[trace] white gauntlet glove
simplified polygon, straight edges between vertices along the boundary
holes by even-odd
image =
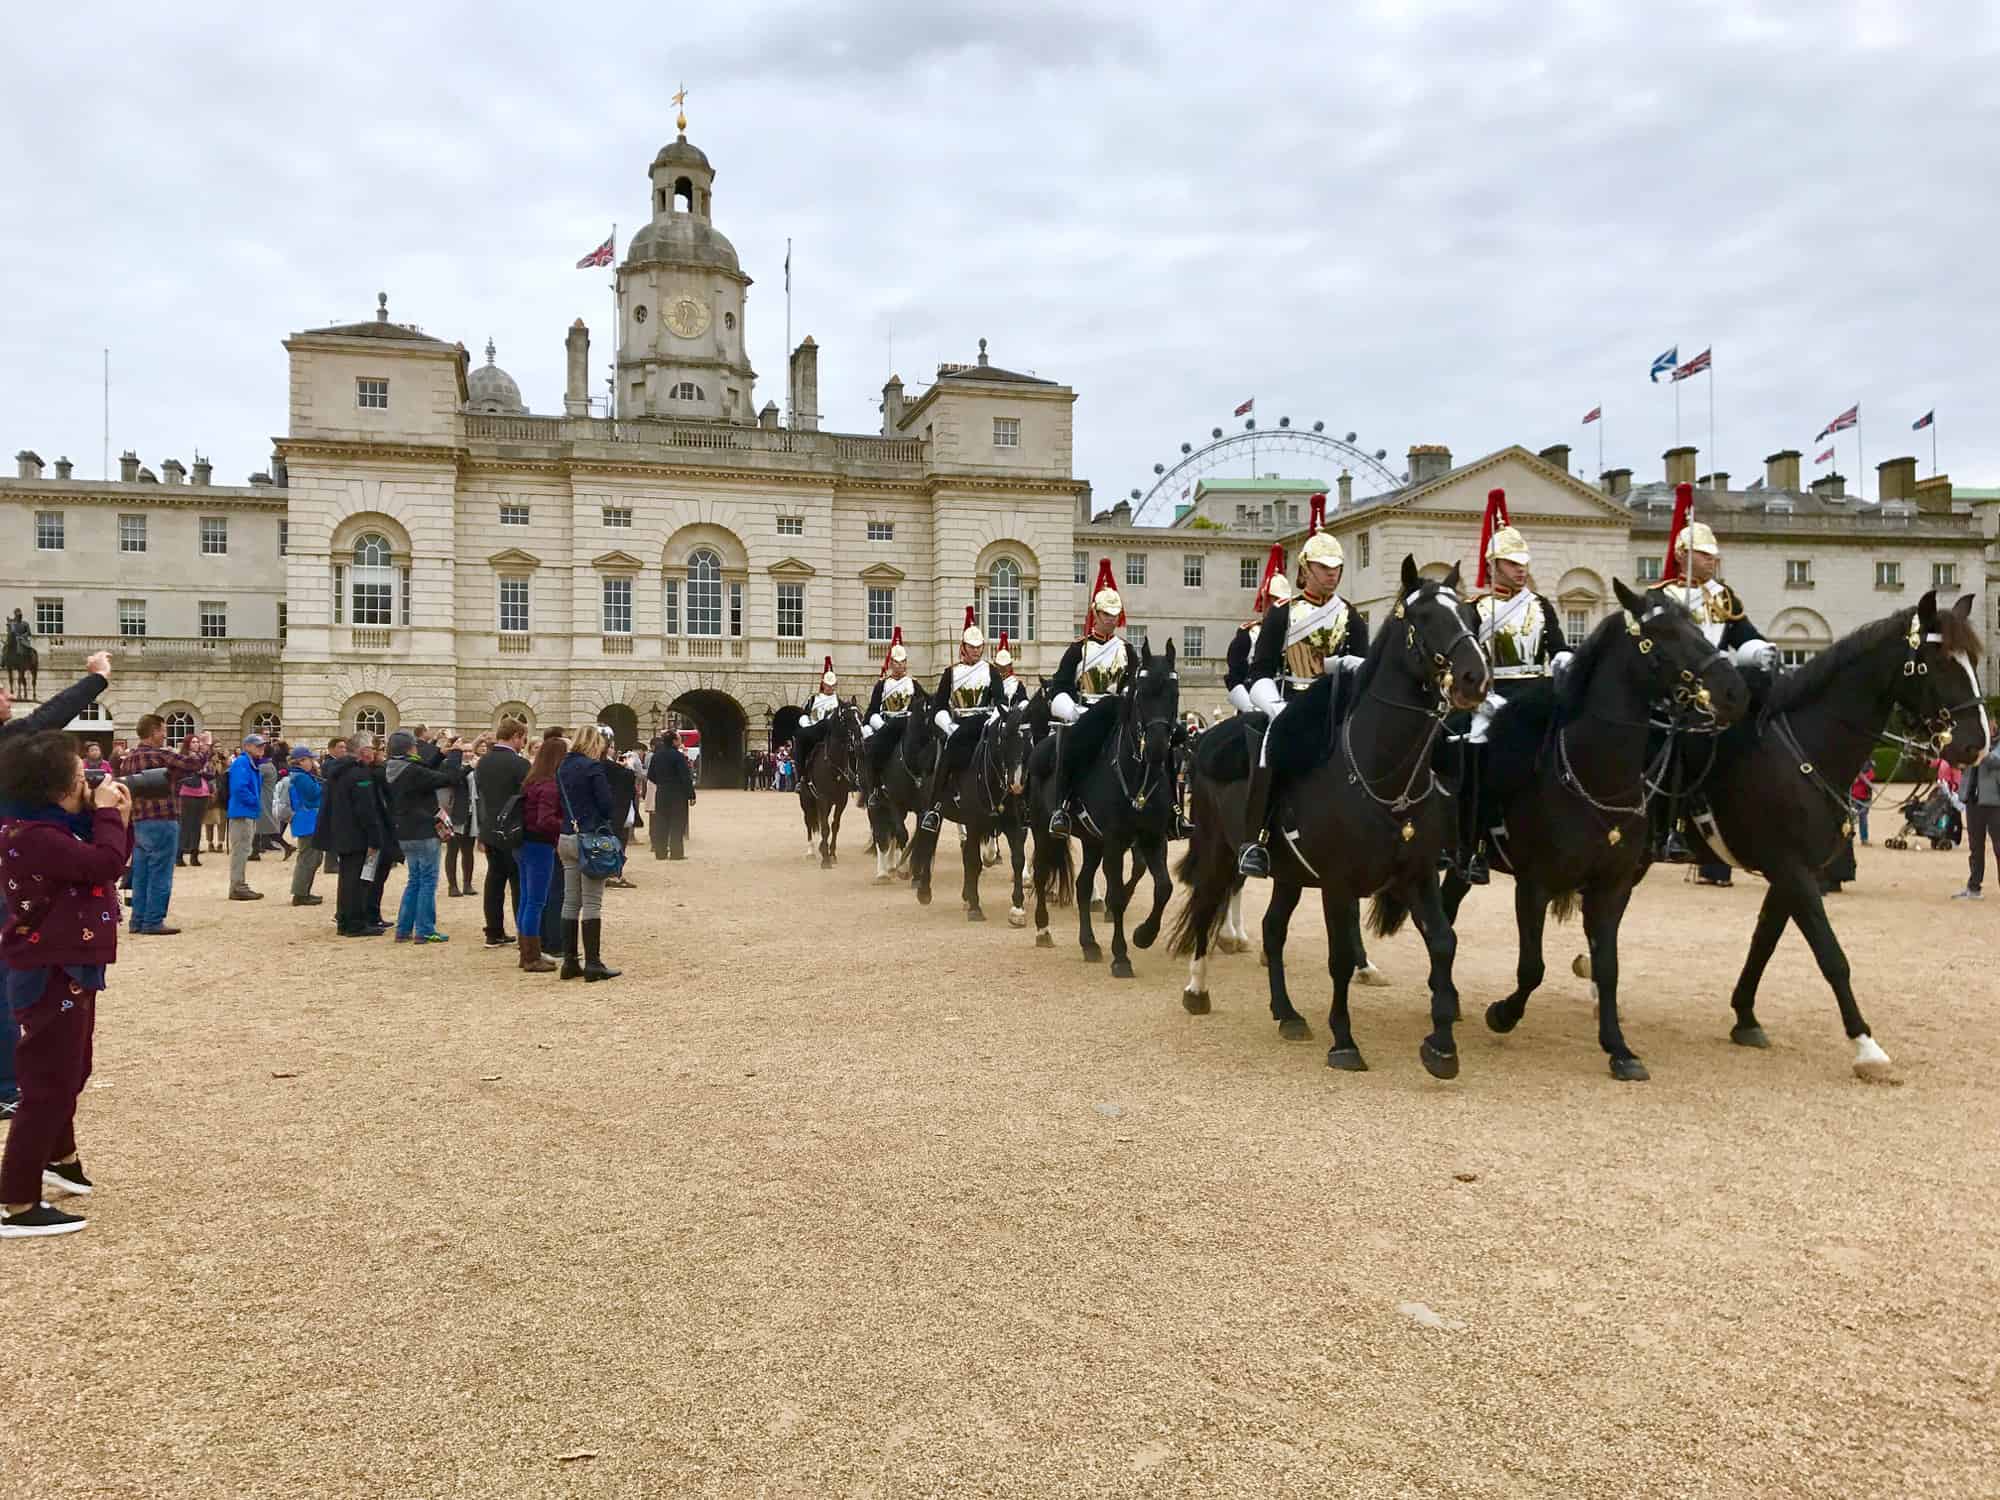
[[[1745,642],[1733,654],[1734,664],[1740,668],[1755,667],[1774,672],[1778,670],[1781,664],[1778,648],[1765,639]]]
[[[1551,660],[1551,669],[1553,679],[1559,682],[1571,663],[1574,653],[1567,649],[1556,654]]]
[[[868,724],[868,728],[872,731],[880,731],[884,725],[884,717],[880,712],[870,717]]]
[[[1274,678],[1263,678],[1252,684],[1249,690],[1249,696],[1255,708],[1274,718],[1282,712],[1285,706],[1282,693]]]
[[[954,731],[956,724],[951,714],[945,710],[938,710],[934,716],[934,723],[942,733],[948,736]]]
[[[1066,724],[1074,724],[1081,715],[1081,711],[1071,696],[1066,693],[1057,693],[1051,701],[1051,709],[1054,715]]]

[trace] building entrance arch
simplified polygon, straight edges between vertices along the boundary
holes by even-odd
[[[621,754],[639,746],[639,729],[637,712],[630,706],[620,702],[604,706],[599,712],[597,722],[612,731],[616,747]]]
[[[704,788],[740,789],[744,784],[744,761],[746,750],[747,717],[741,705],[729,694],[716,690],[702,689],[685,692],[670,703],[669,727],[680,727],[675,718],[700,732],[699,785]]]

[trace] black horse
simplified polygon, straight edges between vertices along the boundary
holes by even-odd
[[[26,699],[34,699],[38,685],[39,657],[37,648],[9,634],[0,652],[4,657],[4,669],[7,675],[10,690],[15,696]]]
[[[1111,974],[1119,978],[1133,977],[1125,931],[1125,911],[1143,868],[1153,875],[1154,904],[1149,916],[1132,932],[1132,942],[1144,950],[1154,942],[1173,888],[1166,855],[1175,812],[1172,759],[1179,720],[1175,647],[1170,641],[1163,655],[1155,656],[1147,644],[1140,647],[1137,670],[1118,698],[1115,714],[1093,726],[1090,720],[1038,743],[1029,758],[1030,820],[1033,826],[1036,945],[1053,946],[1047,927],[1047,909],[1051,896],[1059,905],[1075,890],[1081,951],[1088,962],[1103,959],[1091,922],[1091,891],[1100,865],[1106,873],[1105,910],[1113,925]],[[1047,832],[1053,810],[1053,776],[1057,754],[1071,756],[1067,781],[1078,816],[1072,821],[1084,847],[1081,875],[1072,874],[1069,838]],[[1127,851],[1135,857],[1129,880],[1124,877]],[[1079,737],[1100,730],[1094,743]]]
[[[875,884],[890,884],[897,880],[910,878],[910,819],[921,812],[921,799],[935,762],[936,746],[922,731],[930,711],[926,696],[920,691],[914,694],[907,715],[887,721],[870,744],[883,743],[883,736],[889,736],[886,759],[872,781],[864,771],[864,806],[871,827],[871,850],[876,856]]]
[[[1566,920],[1580,899],[1597,997],[1599,1037],[1614,1079],[1640,1082],[1650,1075],[1626,1043],[1617,1017],[1618,931],[1631,894],[1648,869],[1648,804],[1659,773],[1647,760],[1654,712],[1694,715],[1723,727],[1740,719],[1748,703],[1748,688],[1725,654],[1712,648],[1685,608],[1658,590],[1638,595],[1614,579],[1622,610],[1606,618],[1579,647],[1559,685],[1539,681],[1510,692],[1483,748],[1479,805],[1487,816],[1494,867],[1512,874],[1519,945],[1516,989],[1484,1012],[1489,1029],[1512,1032],[1544,976],[1543,935],[1549,907]],[[1454,871],[1443,882],[1444,912],[1454,922],[1469,885]]]
[[[1011,852],[1013,880],[1008,924],[1018,928],[1025,924],[1023,881],[1025,857],[1024,777],[1030,744],[1025,701],[994,714],[983,728],[968,765],[945,780],[943,815],[960,825],[963,874],[962,894],[968,921],[985,921],[978,894],[986,841],[1004,837]],[[909,862],[918,901],[927,905],[931,897],[932,870],[939,834],[918,829]]]
[[[859,713],[852,700],[845,700],[826,720],[822,736],[799,771],[798,795],[808,841],[808,858],[817,856],[822,868],[831,868],[837,861],[837,840],[846,802],[857,786],[861,741]]]
[[[1456,820],[1431,766],[1449,709],[1473,707],[1484,697],[1489,673],[1485,655],[1459,613],[1457,568],[1441,581],[1425,581],[1406,555],[1397,604],[1352,677],[1322,677],[1274,722],[1273,764],[1285,770],[1284,795],[1272,813],[1273,827],[1295,821],[1297,834],[1272,839],[1274,896],[1263,925],[1272,1011],[1286,1040],[1311,1035],[1285,993],[1283,928],[1304,887],[1318,885],[1328,938],[1333,993],[1329,1066],[1348,1071],[1366,1070],[1348,1019],[1348,989],[1357,962],[1348,912],[1361,896],[1372,896],[1371,931],[1386,937],[1413,917],[1429,950],[1432,1030],[1420,1046],[1420,1059],[1434,1077],[1454,1078],[1459,1066],[1453,1033],[1459,1006],[1451,975],[1456,940],[1440,902],[1436,866]],[[1202,862],[1175,928],[1174,952],[1191,956],[1200,934],[1215,936],[1234,880],[1235,861],[1212,857]],[[1185,995],[1186,1007],[1199,1014],[1208,996]]]
[[[1932,592],[1916,604],[1861,628],[1775,684],[1761,713],[1723,735],[1706,789],[1714,820],[1694,819],[1703,856],[1764,874],[1769,884],[1741,973],[1734,990],[1732,1041],[1752,1048],[1770,1045],[1754,1011],[1757,986],[1788,920],[1797,924],[1837,1000],[1846,1034],[1855,1045],[1854,1072],[1865,1079],[1886,1078],[1891,1060],[1874,1040],[1853,996],[1848,963],[1824,911],[1817,874],[1845,851],[1851,831],[1850,786],[1898,707],[1928,735],[1933,749],[1957,766],[1971,763],[1989,742],[1989,724],[1976,677],[1980,646],[1969,594],[1941,613]]]

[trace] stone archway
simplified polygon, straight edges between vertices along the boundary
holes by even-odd
[[[617,750],[622,754],[639,746],[639,728],[637,712],[630,706],[622,703],[612,703],[599,710],[597,722],[612,730]]]
[[[693,724],[701,733],[700,787],[710,789],[720,788],[739,789],[744,786],[744,760],[746,751],[747,717],[741,705],[726,692],[700,688],[681,694],[670,703],[671,711]]]

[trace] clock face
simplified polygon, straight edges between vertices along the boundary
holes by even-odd
[[[665,312],[666,324],[673,334],[684,339],[692,339],[701,336],[710,327],[710,314],[706,305],[692,296],[682,296],[670,303]]]

